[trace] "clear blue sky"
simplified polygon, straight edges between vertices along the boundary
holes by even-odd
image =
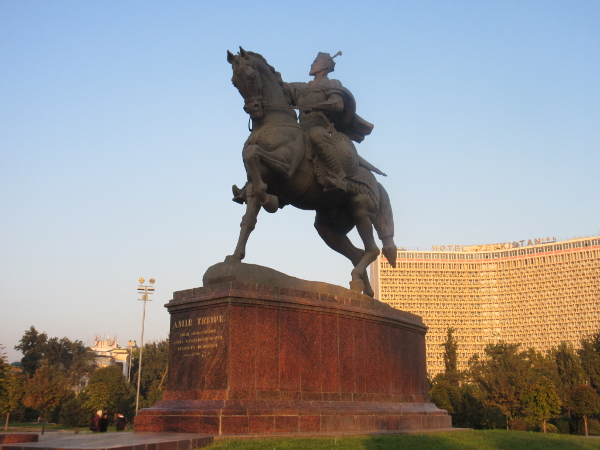
[[[157,278],[156,293],[147,313],[147,340],[167,338],[168,314],[163,306],[175,291],[200,286],[204,270],[234,251],[243,207],[231,201],[231,184],[245,181],[240,151],[248,133],[241,97],[232,85],[226,50],[237,51],[238,46],[263,54],[287,81],[309,81],[309,67],[317,52],[342,52],[333,75],[355,94],[360,115],[376,125],[372,134],[359,147],[360,154],[390,175],[382,181],[390,194],[395,214],[397,244],[409,248],[429,248],[433,244],[480,244],[552,236],[560,239],[599,233],[600,101],[600,3],[596,1],[454,1],[326,2],[138,1],[106,2],[1,0],[0,5],[0,338],[13,362],[21,357],[13,348],[30,324],[52,336],[75,338],[91,344],[95,333],[117,335],[122,344],[140,337],[142,305],[136,294],[138,276]],[[351,265],[323,244],[313,228],[313,213],[286,208],[274,215],[262,214],[248,247],[246,262],[269,266],[298,277],[348,286]]]

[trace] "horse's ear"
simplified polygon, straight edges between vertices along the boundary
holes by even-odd
[[[230,64],[234,64],[233,63],[235,57],[228,49],[227,54],[227,60]]]
[[[247,56],[247,52],[240,46],[240,50],[239,54],[244,58]]]

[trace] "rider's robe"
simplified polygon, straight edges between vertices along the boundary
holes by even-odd
[[[354,141],[359,143],[363,141],[366,135],[370,134],[374,125],[361,118],[356,112],[356,102],[351,92],[347,89],[343,87],[340,81],[333,79],[326,79],[317,84],[314,81],[309,83],[300,82],[290,83],[285,83],[285,91],[291,105],[300,107],[313,105],[307,104],[306,100],[310,100],[308,103],[316,104],[326,100],[331,96],[335,94],[340,95],[344,101],[344,108],[342,112],[334,114],[330,113],[324,113],[334,126],[337,131],[343,133]],[[304,120],[304,115],[301,110],[300,121],[302,124]]]

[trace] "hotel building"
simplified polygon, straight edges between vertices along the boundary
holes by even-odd
[[[565,340],[577,347],[581,338],[600,330],[600,236],[573,239],[559,242],[554,238],[547,238],[487,245],[470,245],[433,246],[431,251],[398,251],[396,269],[392,267],[382,255],[371,266],[371,277],[376,298],[396,308],[420,315],[429,329],[426,339],[428,372],[433,376],[444,371],[443,348],[448,328],[454,328],[458,344],[458,369],[466,369],[468,360],[474,354],[482,355],[486,344],[501,341],[523,344],[523,348],[531,347],[543,352]]]

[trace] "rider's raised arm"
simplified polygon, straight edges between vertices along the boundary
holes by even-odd
[[[308,84],[303,82],[296,82],[288,83],[284,82],[283,85],[285,94],[291,106],[298,106],[298,100],[302,92]]]

